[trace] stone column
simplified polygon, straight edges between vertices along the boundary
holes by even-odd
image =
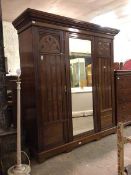
[[[3,33],[2,18],[1,0],[0,1],[0,133],[6,129],[8,125],[7,122],[7,113],[6,115],[7,111],[6,113],[7,105],[6,91],[5,80],[5,61],[4,52],[3,37]]]

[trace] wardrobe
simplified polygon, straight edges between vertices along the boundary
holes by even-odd
[[[65,17],[31,9],[27,9],[19,16],[14,20],[13,24],[18,32],[21,69],[22,93],[22,115],[23,129],[25,130],[27,141],[31,151],[40,163],[47,158],[62,152],[67,152],[78,146],[97,139],[114,132],[115,121],[114,98],[113,52],[113,41],[114,37],[120,30],[99,26],[94,24]],[[90,107],[89,110],[83,108],[91,97]],[[89,122],[93,124],[90,130],[85,129]],[[74,132],[74,127],[78,131],[84,130],[81,132]],[[78,112],[78,109],[82,103],[83,105]],[[78,99],[80,95],[81,100]],[[79,48],[81,51],[78,52]]]

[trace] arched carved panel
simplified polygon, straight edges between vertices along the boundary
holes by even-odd
[[[98,56],[103,57],[110,57],[111,55],[110,43],[108,42],[99,41],[98,44],[97,50]]]
[[[60,44],[59,39],[52,35],[48,34],[46,35],[41,37],[40,42],[40,52],[56,53],[59,53],[60,51]]]

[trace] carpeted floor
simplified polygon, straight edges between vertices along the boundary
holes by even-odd
[[[41,164],[37,164],[36,162],[32,162],[32,175],[117,175],[117,159],[116,134],[112,134],[112,135],[106,137],[98,141],[89,143],[76,149],[69,153],[62,154],[48,160]],[[131,164],[131,144],[126,144],[125,147],[125,165]],[[125,131],[125,135],[130,136],[131,134],[131,125],[130,127],[126,127]]]

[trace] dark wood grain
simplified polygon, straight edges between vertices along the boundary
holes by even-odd
[[[116,116],[117,122],[127,122],[131,121],[131,92],[130,94],[131,88],[131,71],[122,71],[118,70],[120,71],[115,71],[115,89],[116,105]]]
[[[95,66],[96,64],[95,70],[96,80],[95,78],[96,88],[96,97],[98,97],[94,100],[98,100],[94,103],[96,103],[97,113],[96,115],[98,116],[97,118],[99,126],[99,128],[103,129],[108,128],[113,126],[114,117],[114,107],[113,109],[114,102],[113,95],[114,97],[113,88],[113,81],[112,76],[113,72],[112,65],[113,59],[112,43],[112,39],[95,38]]]
[[[90,135],[84,136],[80,138],[75,139],[75,140],[62,145],[57,147],[55,147],[52,149],[50,149],[46,151],[40,152],[42,153],[36,153],[33,149],[32,152],[33,154],[34,152],[35,158],[36,156],[39,163],[40,163],[53,156],[57,155],[61,153],[65,153],[69,150],[71,150],[75,148],[79,147],[92,141],[95,141],[100,139],[111,134],[117,133],[116,132],[116,127],[112,127],[114,128],[107,129],[103,131],[101,131],[97,133],[93,133]]]
[[[26,131],[28,143],[31,150],[38,159],[40,161],[64,151],[68,151],[72,149],[82,141],[83,144],[101,137],[100,131],[114,126],[114,109],[113,107],[114,103],[113,82],[113,41],[114,35],[118,33],[118,30],[109,28],[103,28],[97,25],[64,17],[30,9],[28,9],[20,15],[13,23],[18,31],[19,37],[20,55],[22,75],[22,108],[23,112],[22,117],[24,124],[24,128]],[[91,40],[92,72],[93,104],[94,130],[73,138],[72,114],[71,93],[70,71],[69,48],[69,37],[73,37],[74,33],[78,38]],[[101,133],[104,134],[105,130]]]
[[[17,30],[21,28],[24,25],[31,21],[35,21],[52,24],[55,24],[66,27],[71,27],[85,30],[90,31],[106,34],[114,36],[115,35],[119,32],[119,30],[107,27],[102,27],[98,25],[91,23],[83,21],[82,21],[75,19],[69,18],[62,16],[57,15],[45,12],[32,9],[29,8],[23,12],[18,18],[14,20],[13,24],[17,29]]]

